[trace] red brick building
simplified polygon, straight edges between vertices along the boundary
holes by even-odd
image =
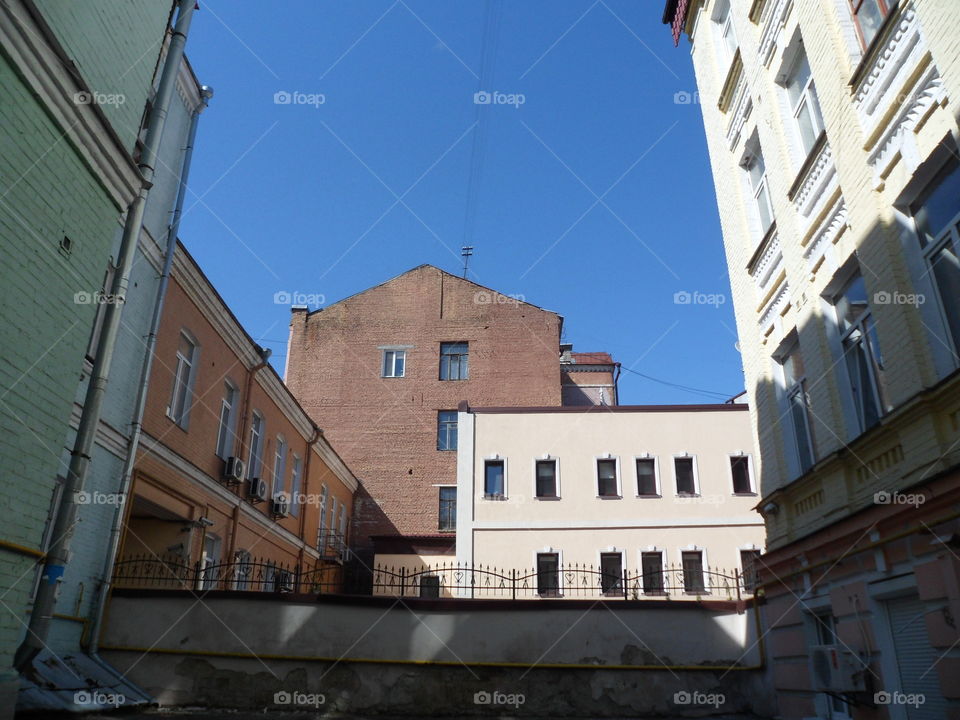
[[[455,534],[456,462],[456,410],[460,402],[491,406],[562,405],[560,352],[561,316],[424,264],[375,287],[314,312],[295,308],[291,321],[286,382],[309,414],[317,420],[361,481],[354,505],[352,545],[361,562],[370,565],[376,541],[380,552],[423,552],[428,545],[431,554],[452,556]]]
[[[572,344],[562,344],[560,348],[561,380],[561,404],[571,406],[594,405],[619,405],[617,384],[620,372],[620,363],[615,362],[608,352],[574,352]]]

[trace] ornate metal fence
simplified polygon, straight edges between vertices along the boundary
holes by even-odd
[[[669,566],[660,571],[646,573],[612,572],[589,565],[572,564],[548,570],[524,569],[507,569],[481,565],[447,564],[420,568],[376,566],[373,570],[373,593],[377,595],[434,598],[520,599],[555,598],[595,598],[696,600],[701,599],[741,599],[752,594],[752,584],[736,569],[730,571],[706,568],[698,569]]]
[[[215,563],[190,562],[178,555],[160,555],[146,553],[126,557],[115,563],[114,582],[118,588],[187,589],[195,591],[225,590],[287,593],[334,593],[342,591],[343,577],[342,567],[336,565],[310,568],[247,556],[239,556],[231,562]]]

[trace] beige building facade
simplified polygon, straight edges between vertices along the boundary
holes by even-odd
[[[960,613],[960,558],[956,550],[960,493],[960,234],[960,130],[960,6],[952,0],[705,0],[670,0],[663,15],[677,37],[688,35],[714,178],[747,385],[769,551],[761,560],[761,579],[766,593],[775,684],[783,718],[960,718],[960,635],[951,619]]]

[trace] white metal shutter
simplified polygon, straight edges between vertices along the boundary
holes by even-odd
[[[924,620],[925,605],[917,596],[910,596],[886,602],[888,615],[900,677],[900,691],[905,694],[923,694],[926,702],[916,707],[910,705],[904,706],[909,720],[941,720],[946,717],[946,702],[941,693],[938,673],[935,667],[939,654],[930,644]],[[886,687],[887,692],[893,692],[893,687]]]

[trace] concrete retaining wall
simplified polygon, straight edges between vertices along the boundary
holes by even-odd
[[[751,711],[770,714],[762,670],[743,669],[760,661],[755,646],[752,613],[723,608],[666,606],[651,602],[589,603],[579,602],[389,601],[363,597],[349,603],[329,598],[317,601],[240,597],[238,593],[207,594],[201,601],[187,593],[167,596],[132,594],[113,598],[102,654],[164,705],[200,705],[237,708],[302,709],[360,714],[467,715],[498,711],[530,716],[593,716],[694,715]],[[486,666],[482,663],[513,663],[517,666]]]

